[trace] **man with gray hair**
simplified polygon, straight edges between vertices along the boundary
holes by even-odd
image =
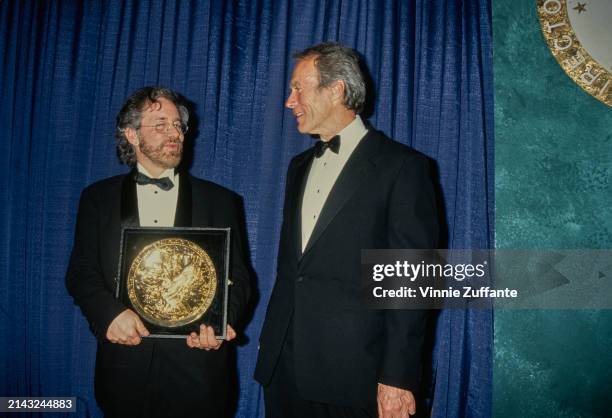
[[[362,306],[360,285],[361,249],[419,249],[436,248],[438,233],[437,213],[428,159],[421,154],[366,126],[359,115],[365,106],[366,88],[357,53],[336,43],[322,43],[295,54],[297,62],[290,81],[290,94],[285,104],[295,116],[299,133],[319,136],[315,146],[294,157],[288,168],[276,281],[269,303],[261,335],[255,377],[264,387],[267,417],[359,417],[404,418],[416,412],[415,392],[419,384],[426,313],[418,310],[370,310]]]
[[[193,177],[179,167],[182,158],[189,113],[180,96],[171,90],[160,87],[145,87],[131,94],[117,116],[117,151],[121,161],[131,167],[130,173],[102,180],[86,188],[82,192],[76,224],[75,239],[66,278],[67,289],[83,313],[98,340],[95,376],[95,393],[97,401],[106,417],[188,417],[198,411],[212,417],[224,417],[229,413],[227,404],[230,392],[231,369],[229,345],[216,339],[212,326],[200,324],[199,333],[193,332],[184,340],[148,338],[149,332],[138,315],[114,297],[122,228],[132,226],[171,227],[230,227],[232,236],[231,289],[228,308],[227,340],[235,339],[236,333],[232,326],[236,326],[245,309],[249,296],[249,285],[244,248],[245,238],[241,199],[234,193],[216,184]]]

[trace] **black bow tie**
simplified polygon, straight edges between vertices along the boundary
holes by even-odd
[[[324,141],[320,140],[315,143],[315,149],[314,153],[316,158],[320,158],[324,154],[325,150],[329,148],[333,153],[338,154],[340,147],[340,137],[341,136],[337,135],[333,137],[328,141]]]
[[[138,171],[134,176],[134,180],[140,185],[145,185],[152,184],[158,186],[162,190],[167,191],[173,188],[174,186],[173,182],[167,177],[159,178],[152,178]]]

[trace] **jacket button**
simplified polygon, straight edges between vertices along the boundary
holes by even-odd
[[[305,279],[304,278],[303,276],[299,276],[297,279],[297,282],[301,282]]]

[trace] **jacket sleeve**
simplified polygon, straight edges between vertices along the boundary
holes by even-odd
[[[438,236],[438,218],[435,195],[429,163],[426,157],[415,153],[405,158],[392,187],[388,208],[388,248],[403,249],[431,249],[436,248]],[[427,315],[426,310],[386,310],[385,315],[385,334],[383,355],[378,374],[380,383],[413,391],[418,387],[421,371],[422,353]]]
[[[100,222],[100,216],[99,207],[94,190],[90,187],[85,189],[81,195],[77,217],[74,242],[66,276],[66,286],[69,293],[80,308],[89,323],[91,330],[98,339],[104,339],[108,328],[113,319],[126,309],[115,297],[105,282],[100,261],[99,252],[100,232],[99,228]]]

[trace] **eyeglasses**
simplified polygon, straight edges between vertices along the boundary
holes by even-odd
[[[176,122],[170,123],[161,122],[154,125],[141,125],[141,127],[150,127],[154,128],[157,132],[162,134],[164,133],[168,133],[172,127],[173,128],[176,129],[179,133],[183,135],[187,133],[188,129],[188,125],[178,121],[174,121]]]

